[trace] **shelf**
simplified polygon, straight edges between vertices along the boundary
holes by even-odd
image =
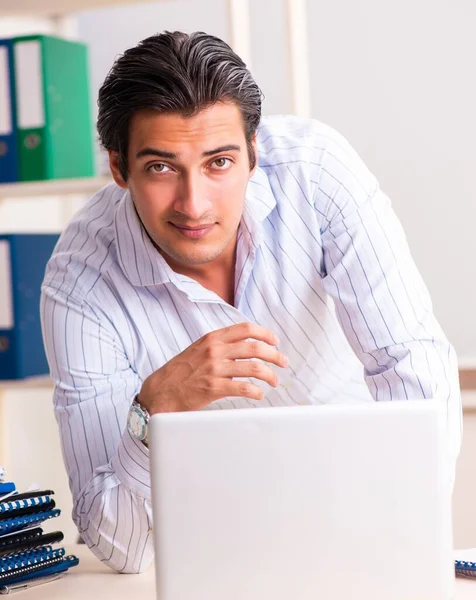
[[[100,188],[112,182],[111,178],[107,176],[98,176],[97,177],[70,179],[63,179],[33,182],[6,184],[0,185],[0,199],[19,197],[44,196],[56,196],[72,194],[89,194],[97,192]]]
[[[8,391],[12,390],[28,388],[49,388],[53,386],[52,381],[49,376],[41,376],[37,377],[28,378],[23,380],[16,380],[10,381],[4,380],[0,380],[0,392],[8,390]]]
[[[22,0],[1,0],[0,5],[0,17],[19,16],[29,17],[37,15],[40,16],[49,16],[53,17],[57,16],[66,15],[73,12],[78,12],[98,8],[123,4],[123,5],[152,0],[120,0]]]

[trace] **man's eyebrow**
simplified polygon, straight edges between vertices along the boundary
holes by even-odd
[[[224,145],[212,150],[203,152],[201,156],[210,156],[224,152],[235,151],[241,151],[241,147],[239,145],[235,145],[231,144],[233,145]]]
[[[163,150],[151,148],[152,147],[147,147],[142,149],[136,153],[136,158],[138,159],[144,156],[156,156],[161,158],[173,160],[177,158],[177,154]]]
[[[142,149],[136,153],[136,159],[146,156],[154,156],[165,159],[174,160],[178,158],[178,155],[175,153],[159,149],[148,147]],[[231,144],[227,145],[221,146],[212,150],[206,151],[202,153],[202,156],[206,157],[215,155],[223,152],[236,151],[241,151],[241,147],[238,145]]]

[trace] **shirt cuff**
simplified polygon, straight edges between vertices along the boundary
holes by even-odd
[[[111,463],[117,477],[121,483],[135,494],[149,501],[151,494],[149,449],[143,443],[137,439],[132,437],[126,427],[116,454],[112,459]]]

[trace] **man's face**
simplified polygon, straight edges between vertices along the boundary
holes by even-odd
[[[160,251],[172,267],[178,270],[208,263],[234,250],[237,231],[242,214],[247,184],[251,174],[242,116],[237,106],[231,103],[218,103],[192,117],[183,117],[176,113],[158,114],[154,111],[144,110],[135,114],[130,125],[128,156],[129,176],[127,183],[142,223]]]

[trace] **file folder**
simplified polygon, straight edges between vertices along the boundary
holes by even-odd
[[[17,142],[16,103],[15,98],[13,50],[13,42],[9,39],[0,39],[0,183],[9,183],[17,181],[19,177],[19,171],[18,166],[19,162]]]
[[[56,234],[0,234],[0,380],[13,380],[48,374],[49,369],[43,345],[39,309],[41,287],[46,265],[60,236]]]
[[[14,74],[18,129],[19,165],[19,179],[23,181],[46,180],[60,178],[85,177],[94,175],[93,140],[93,128],[90,105],[87,48],[84,44],[44,35],[14,37]]]

